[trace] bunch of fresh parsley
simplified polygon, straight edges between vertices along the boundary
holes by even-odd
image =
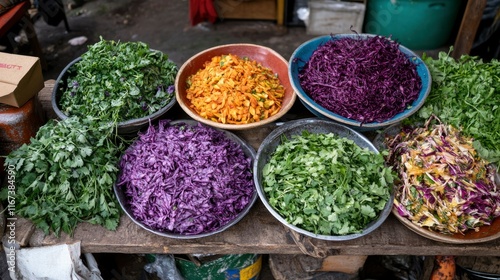
[[[440,120],[459,128],[467,135],[474,138],[473,146],[481,157],[499,166],[500,160],[500,61],[494,59],[488,62],[484,62],[480,58],[468,55],[462,55],[459,59],[455,59],[445,52],[440,52],[437,59],[423,55],[423,59],[430,71],[432,78],[432,85],[430,93],[422,108],[412,118],[424,122],[434,113]]]
[[[23,145],[9,154],[5,162],[5,167],[15,166],[16,206],[16,214],[29,219],[47,234],[51,231],[58,237],[61,230],[71,235],[78,222],[87,222],[101,225],[111,230],[117,229],[121,212],[113,191],[113,185],[116,179],[118,171],[117,164],[120,155],[124,148],[124,144],[118,139],[114,139],[114,124],[107,122],[98,122],[94,119],[90,118],[81,119],[76,117],[71,117],[59,122],[54,120],[50,120],[40,128],[35,137],[31,139],[31,143]]]

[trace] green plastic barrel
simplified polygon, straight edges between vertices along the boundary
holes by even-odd
[[[414,50],[426,50],[439,48],[447,44],[453,31],[462,2],[461,0],[368,0],[367,3],[364,22],[364,32],[378,35],[389,36],[404,46]]]
[[[176,258],[176,266],[182,276],[186,280],[201,280],[205,279],[216,280],[258,280],[259,278],[262,265],[262,255],[256,254],[231,254],[219,256],[213,260],[207,261],[200,264],[196,264],[189,260],[178,258]]]

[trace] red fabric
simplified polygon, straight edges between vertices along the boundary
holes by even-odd
[[[189,14],[190,18],[191,25],[194,26],[200,23],[208,20],[209,22],[213,23],[217,20],[218,16],[213,3],[213,0],[190,0]]]

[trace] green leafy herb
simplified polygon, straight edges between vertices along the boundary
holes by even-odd
[[[390,198],[392,185],[395,175],[391,168],[385,167],[383,155],[361,148],[351,140],[337,136],[331,133],[325,134],[313,134],[305,131],[300,135],[294,135],[290,139],[284,138],[278,146],[263,169],[263,185],[270,204],[286,221],[301,228],[317,234],[332,235],[342,235],[361,232],[369,223],[377,218]]]
[[[465,135],[474,138],[473,144],[480,157],[498,165],[500,161],[500,61],[494,59],[487,63],[476,57],[465,55],[456,60],[444,52],[440,52],[437,60],[423,55],[423,59],[429,69],[433,80],[431,91],[423,107],[412,118],[424,123],[433,113],[443,122],[460,128]]]
[[[5,160],[5,167],[15,165],[16,177],[16,210],[17,214],[30,220],[47,234],[52,230],[57,237],[61,230],[69,234],[72,233],[78,222],[84,221],[94,224],[102,225],[108,229],[113,230],[117,227],[121,213],[112,188],[117,176],[117,164],[119,156],[124,149],[124,145],[113,139],[114,127],[112,123],[100,123],[90,118],[80,119],[76,117],[72,117],[59,122],[52,120],[40,128],[30,144],[25,144],[10,153]]]
[[[118,42],[106,40],[102,39],[93,45],[81,56],[81,60],[68,69],[69,74],[59,104],[63,112],[69,116],[92,116],[115,123],[147,116],[158,111],[169,103],[174,98],[174,82],[178,70],[175,64],[169,60],[167,55],[161,52],[152,50],[143,42]]]

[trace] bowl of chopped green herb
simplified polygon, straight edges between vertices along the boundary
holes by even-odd
[[[77,116],[82,117],[91,116],[98,120],[116,123],[118,133],[122,135],[134,134],[141,129],[148,126],[150,122],[162,116],[176,104],[174,80],[178,70],[177,65],[168,59],[168,55],[162,52],[150,49],[147,44],[140,42],[123,42],[107,41],[101,38],[99,42],[89,46],[87,52],[75,59],[66,66],[57,78],[52,95],[52,107],[59,118],[64,119],[70,116]]]
[[[269,133],[259,147],[253,167],[254,179],[259,197],[269,212],[284,225],[290,229],[304,235],[318,239],[334,241],[351,240],[368,234],[380,226],[391,212],[394,196],[393,185],[396,175],[390,168],[385,165],[383,154],[363,135],[347,126],[330,121],[317,118],[307,118],[288,122]]]

